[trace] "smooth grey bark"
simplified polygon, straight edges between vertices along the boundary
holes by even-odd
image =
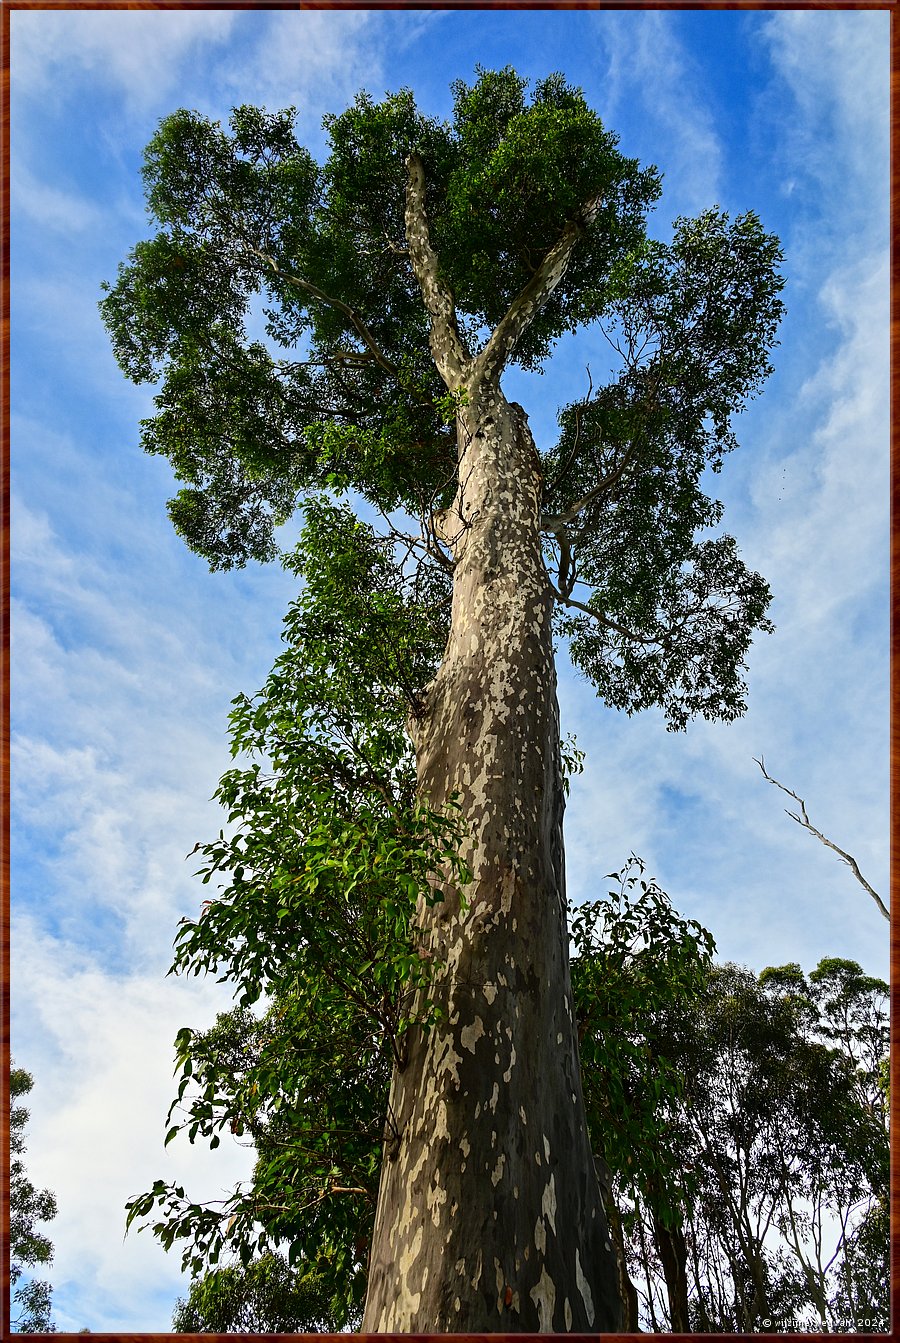
[[[407,201],[409,251],[431,321],[431,354],[449,389],[463,393],[458,419],[459,484],[455,502],[435,524],[455,560],[451,626],[445,655],[412,726],[420,792],[436,807],[455,795],[471,831],[462,852],[473,874],[463,909],[453,888],[420,918],[439,971],[428,991],[444,1008],[444,1017],[428,1031],[412,1030],[404,1062],[394,1070],[363,1327],[364,1332],[610,1331],[622,1324],[616,1265],[587,1132],[569,971],[562,828],[564,802],[551,623],[553,596],[542,557],[540,523],[541,467],[523,410],[503,396],[498,375],[516,340],[561,277],[579,233],[571,226],[475,359],[464,349],[428,237],[421,164],[412,156]]]

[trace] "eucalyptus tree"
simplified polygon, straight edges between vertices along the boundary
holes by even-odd
[[[678,1091],[657,1096],[660,1068],[633,1089],[652,1111],[656,1161],[668,1155],[671,1172],[667,1192],[677,1215],[665,1221],[682,1266],[680,1276],[670,1272],[652,1184],[641,1185],[625,1165],[615,1185],[630,1232],[628,1248],[647,1324],[714,1332],[821,1327],[840,1331],[888,1321],[888,1233],[887,1228],[889,1146],[884,1082],[887,1062],[887,985],[848,960],[827,957],[806,977],[796,963],[755,973],[731,964],[713,966],[702,991],[681,1002],[673,993],[639,1022],[642,1036],[683,1081]],[[632,1175],[630,1190],[620,1176]]]
[[[395,683],[403,689],[419,799],[435,817],[453,804],[467,827],[457,857],[421,896],[416,937],[433,974],[417,991],[437,1008],[412,1012],[393,1071],[364,1323],[365,1330],[609,1330],[619,1322],[615,1263],[585,1122],[568,963],[562,829],[564,807],[553,636],[567,636],[572,659],[608,704],[630,712],[658,705],[673,729],[697,714],[730,720],[745,708],[744,658],[755,630],[767,629],[768,585],[742,563],[705,483],[736,443],[731,420],[766,377],[780,311],[779,245],[751,212],[731,220],[719,208],[676,222],[669,242],[650,238],[646,220],[661,191],[659,173],[626,156],[579,91],[554,74],[532,88],[509,68],[455,84],[451,119],[429,119],[406,90],[377,101],[366,94],[326,122],[330,147],[321,164],[295,139],[292,115],[238,107],[227,129],[185,109],[165,119],[146,151],[144,174],[156,236],[138,243],[101,305],[121,368],[136,381],[160,380],[155,414],[143,423],[144,447],[169,458],[182,485],[169,509],[184,540],[216,569],[276,555],[276,527],[323,492],[342,492],[381,515],[403,578],[432,588],[441,651],[421,680],[394,649]],[[504,391],[504,373],[540,370],[561,336],[595,326],[610,341],[609,379],[559,412],[559,441],[537,447],[524,409]]]

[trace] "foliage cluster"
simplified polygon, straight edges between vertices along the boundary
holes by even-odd
[[[684,1168],[668,1137],[669,1112],[683,1095],[683,1080],[679,1065],[666,1055],[664,1042],[654,1038],[649,1024],[680,1008],[689,1011],[707,985],[715,945],[712,935],[694,920],[682,920],[655,881],[645,879],[643,862],[634,855],[620,873],[607,874],[618,883],[604,898],[573,907],[570,928],[573,945],[572,982],[578,1020],[583,1082],[594,1152],[625,1186],[653,1196],[656,1209],[667,1226],[676,1219],[677,1178]]]
[[[308,576],[284,623],[285,649],[257,698],[237,697],[231,715],[232,754],[243,762],[223,774],[217,794],[229,821],[214,841],[198,846],[203,882],[217,887],[197,918],[183,920],[177,936],[173,973],[214,973],[234,986],[239,1005],[207,1032],[182,1029],[175,1042],[179,1084],[167,1143],[181,1131],[218,1147],[223,1131],[253,1143],[257,1158],[251,1189],[239,1187],[218,1207],[201,1206],[162,1181],[129,1204],[128,1223],[160,1210],[154,1229],[166,1247],[183,1242],[185,1264],[195,1273],[232,1255],[243,1263],[286,1244],[292,1289],[313,1274],[315,1300],[327,1293],[329,1313],[344,1321],[359,1305],[376,1192],[391,1066],[403,1057],[404,1038],[413,1021],[427,1029],[440,1010],[427,991],[437,965],[418,940],[419,918],[451,882],[463,892],[468,876],[458,854],[464,827],[455,804],[436,812],[417,798],[413,754],[403,727],[415,686],[428,679],[438,659],[445,586],[404,577],[386,544],[344,508],[320,498],[307,504],[305,528],[290,563]],[[250,1010],[261,997],[266,1001],[261,1017]]]
[[[179,1300],[173,1314],[173,1331],[180,1333],[305,1333],[336,1332],[326,1283],[313,1272],[303,1273],[291,1269],[284,1256],[268,1251],[245,1266],[238,1262],[217,1267],[191,1282],[187,1298]],[[357,1329],[361,1320],[361,1312],[357,1309],[343,1320],[344,1325]]]

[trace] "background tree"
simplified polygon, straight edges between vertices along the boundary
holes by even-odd
[[[628,1237],[627,1258],[641,1301],[641,1320],[655,1329],[673,1327],[685,1310],[681,1286],[671,1270],[671,1258],[682,1261],[691,1331],[744,1332],[789,1326],[849,1330],[884,1328],[889,1315],[888,1244],[884,1220],[888,1190],[888,1142],[883,1084],[887,1055],[886,984],[865,975],[855,963],[826,958],[807,978],[795,964],[766,970],[759,977],[734,965],[715,966],[692,1007],[673,996],[642,1026],[649,1046],[647,1073],[634,1090],[649,1089],[656,1066],[649,1060],[660,1046],[685,1085],[663,1093],[653,1109],[658,1152],[671,1154],[677,1217],[670,1221],[670,1257],[655,1231],[659,1217],[644,1189],[618,1175],[614,1183]]]
[[[239,1263],[212,1269],[203,1277],[192,1282],[187,1300],[178,1300],[173,1317],[173,1328],[176,1332],[249,1333],[335,1332],[335,1321],[331,1314],[327,1294],[317,1277],[294,1272],[283,1257],[270,1252],[244,1266]],[[358,1317],[348,1322],[358,1326]]]
[[[441,653],[430,677],[403,679],[418,798],[433,819],[457,804],[466,829],[458,851],[469,885],[449,865],[418,892],[415,954],[432,968],[414,988],[393,1070],[364,1321],[366,1330],[611,1329],[620,1322],[616,1272],[585,1122],[568,963],[562,836],[563,789],[552,633],[567,634],[573,658],[609,704],[631,711],[657,704],[675,729],[696,713],[731,719],[744,708],[743,659],[755,630],[766,629],[767,584],[742,564],[731,537],[710,534],[722,517],[700,480],[736,444],[730,421],[764,380],[780,311],[779,246],[751,213],[732,221],[717,209],[675,224],[671,243],[650,240],[645,217],[659,193],[659,174],[625,157],[580,93],[555,74],[532,89],[510,69],[456,84],[449,123],[424,118],[407,91],[377,103],[365,94],[327,124],[330,154],[321,166],[294,139],[291,115],[237,108],[229,132],[186,110],[166,119],[145,154],[148,203],[161,232],[136,247],[101,306],[122,368],[138,381],[163,377],[144,446],[169,457],[184,487],[170,504],[174,524],[214,568],[275,554],[274,527],[315,490],[353,491],[386,518],[396,574],[453,597],[436,611]],[[500,378],[511,365],[538,370],[561,334],[599,322],[611,346],[610,382],[560,414],[560,442],[540,453],[521,407],[507,400]],[[399,576],[373,595],[390,603]]]
[[[588,1122],[594,1153],[601,1170],[609,1173],[608,1209],[624,1308],[623,1329],[639,1329],[637,1294],[628,1274],[627,1238],[635,1235],[634,1209],[639,1203],[647,1215],[647,1230],[663,1267],[668,1295],[670,1327],[679,1332],[689,1332],[687,1281],[684,1264],[682,1200],[690,1187],[685,1181],[683,1154],[672,1138],[671,1122],[685,1083],[677,1064],[671,1061],[666,1023],[675,1008],[688,1017],[707,985],[714,943],[711,934],[694,921],[680,919],[655,881],[644,880],[641,860],[632,857],[604,898],[578,907],[573,913],[571,928],[576,955],[572,967]]]
[[[33,1089],[33,1077],[26,1071],[13,1065],[10,1074],[11,1109],[10,1114],[10,1287],[14,1289],[13,1299],[20,1311],[12,1326],[19,1332],[34,1333],[55,1331],[51,1316],[51,1285],[45,1281],[32,1278],[25,1282],[21,1281],[23,1272],[32,1268],[49,1265],[54,1257],[51,1241],[38,1228],[39,1223],[52,1220],[57,1214],[56,1197],[48,1190],[37,1190],[27,1176],[23,1159],[26,1148],[24,1132],[30,1113],[20,1100]]]

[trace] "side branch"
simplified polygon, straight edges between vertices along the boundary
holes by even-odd
[[[762,758],[758,759],[754,757],[765,779],[790,796],[799,804],[800,814],[785,809],[788,816],[817,838],[827,847],[837,853],[839,857],[851,870],[858,881],[874,900],[884,918],[890,922],[890,913],[878,894],[863,876],[855,859],[829,839],[811,824],[803,798],[768,774]]]
[[[562,577],[558,587],[548,575],[548,582],[552,593],[556,600],[566,607],[579,611],[589,616],[598,624],[613,631],[632,642],[647,645],[659,644],[660,640],[651,636],[642,635],[604,616],[586,604],[570,596],[570,584]],[[564,553],[563,566],[566,571],[571,563],[570,555]]]
[[[541,529],[559,535],[561,530],[578,516],[585,508],[611,490],[624,474],[636,456],[636,442],[634,439],[618,464],[582,497],[569,506],[561,515],[544,515],[541,519]]]
[[[407,159],[408,179],[406,193],[405,228],[411,264],[430,318],[429,344],[437,369],[448,388],[453,392],[459,387],[470,361],[458,329],[452,295],[439,278],[437,257],[431,245],[425,206],[425,175],[421,157],[412,152]]]
[[[357,334],[366,346],[377,364],[402,384],[399,368],[384,355],[368,327],[358,312],[349,305],[340,300],[329,295],[304,278],[282,268],[272,256],[253,247],[249,247],[251,252],[270,267],[276,277],[300,290],[319,302],[334,308],[344,314]]]
[[[498,323],[476,361],[477,377],[493,381],[499,377],[525,331],[544,306],[564,276],[575,248],[596,216],[601,204],[601,196],[584,203],[576,218],[568,223],[557,241],[546,254],[532,277],[513,301],[503,318]]]

